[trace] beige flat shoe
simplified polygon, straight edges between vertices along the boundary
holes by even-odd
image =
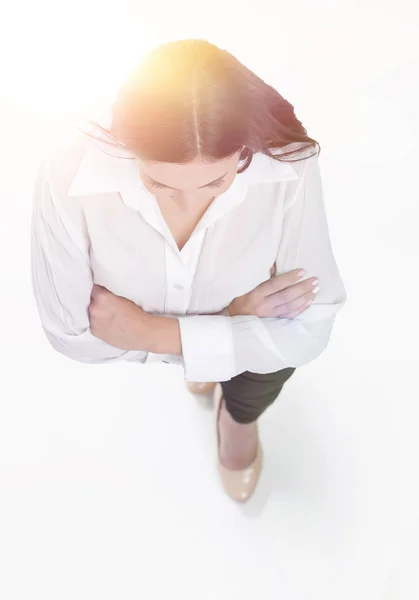
[[[217,382],[202,383],[198,382],[191,382],[185,381],[186,384],[189,391],[194,394],[206,394],[212,392],[213,392]]]
[[[253,463],[247,468],[240,470],[231,470],[226,468],[221,462],[218,455],[218,469],[223,487],[227,494],[234,500],[238,502],[244,502],[248,500],[253,493],[258,482],[262,470],[263,460],[263,452],[259,439],[256,457]],[[220,440],[218,422],[223,399],[221,383],[217,383],[213,394],[214,400],[217,442],[217,453]]]

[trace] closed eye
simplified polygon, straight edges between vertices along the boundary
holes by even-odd
[[[225,182],[224,180],[220,180],[220,181],[212,183],[205,187],[216,188],[217,188],[223,185]]]

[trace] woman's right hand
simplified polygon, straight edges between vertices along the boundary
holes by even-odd
[[[299,268],[275,277],[276,269],[274,264],[271,270],[271,278],[257,286],[255,289],[244,295],[238,297],[233,300],[227,309],[230,316],[244,315],[247,314],[259,317],[283,317],[291,319],[304,311],[311,303],[315,296],[312,283],[316,278],[310,278],[301,282],[297,281],[302,278],[297,275]]]

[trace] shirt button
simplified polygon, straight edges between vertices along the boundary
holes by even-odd
[[[178,290],[182,290],[185,288],[181,285],[179,284],[175,284],[177,285],[174,285],[174,288]]]

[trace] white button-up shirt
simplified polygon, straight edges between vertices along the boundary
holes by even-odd
[[[201,219],[186,245],[180,252],[154,197],[143,185],[137,163],[129,152],[89,138],[78,132],[47,152],[40,164],[34,192],[31,237],[31,262],[32,286],[44,332],[55,350],[77,361],[95,363],[125,360],[142,363],[164,361],[183,365],[187,381],[225,381],[245,371],[268,373],[288,367],[299,367],[318,357],[328,344],[336,314],[346,302],[346,293],[332,251],[322,194],[321,178],[317,156],[293,163],[280,163],[260,153],[255,154],[249,169],[237,176],[228,190],[216,197]],[[179,319],[183,356],[154,354],[136,350],[120,350],[91,334],[88,311],[93,283],[132,301],[150,313]],[[275,262],[278,275],[299,268],[306,269],[306,278],[318,276],[321,287],[310,307],[295,318],[260,318],[252,315],[234,316],[207,314],[221,312],[235,298],[252,290],[271,276],[270,270]],[[312,148],[303,155],[310,156]]]

